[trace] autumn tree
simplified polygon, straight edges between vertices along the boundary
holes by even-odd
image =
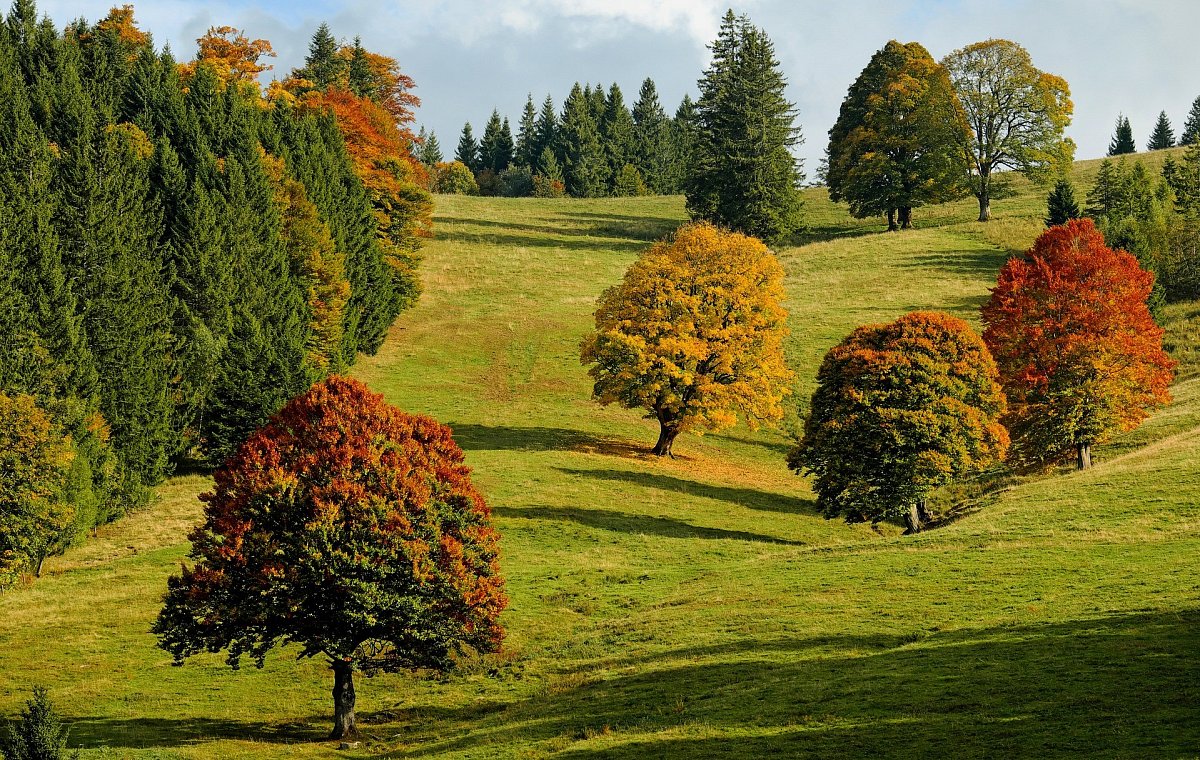
[[[926,497],[932,490],[995,465],[1005,456],[1009,436],[999,421],[1006,408],[995,364],[983,342],[964,321],[938,312],[913,312],[891,323],[860,327],[827,353],[820,367],[803,438],[788,459],[789,467],[814,474],[818,504],[827,518],[840,516],[851,522],[904,518],[909,532],[919,532],[927,520]]]
[[[12,585],[24,569],[40,573],[41,563],[73,522],[74,509],[63,500],[68,471],[74,455],[69,444],[55,428],[48,414],[28,395],[10,396],[0,392],[0,590]]]
[[[1066,80],[1035,68],[1027,51],[1017,43],[1000,39],[990,39],[955,51],[943,60],[967,116],[973,134],[967,146],[971,157],[972,188],[979,202],[979,221],[988,221],[991,216],[990,203],[997,189],[995,171],[1008,169],[1040,181],[1061,173],[1071,162],[1075,144],[1063,134],[1074,109]]]
[[[1081,469],[1091,465],[1091,447],[1118,432],[1134,429],[1154,407],[1167,403],[1174,363],[1162,349],[1163,330],[1154,323],[1147,305],[1154,277],[1140,267],[1133,255],[1109,248],[1090,219],[1078,219],[1045,231],[1024,257],[1011,259],[1002,269],[990,300],[983,308],[984,339],[996,359],[1010,406],[1005,422],[1013,436],[1016,459],[1025,464],[1052,464],[1074,455]]]
[[[196,653],[227,651],[227,663],[236,669],[244,655],[261,668],[269,651],[281,643],[298,645],[301,657],[325,656],[335,674],[333,739],[356,734],[354,674],[419,668],[446,669],[464,652],[495,652],[504,636],[497,617],[507,604],[498,563],[498,534],[491,524],[490,510],[473,484],[450,430],[431,418],[401,412],[356,381],[333,376],[287,404],[214,475],[215,489],[204,495],[205,521],[191,533],[193,566],[170,578],[164,605],[154,626],[160,645],[180,662]]]
[[[1116,121],[1113,137],[1108,148],[1107,156],[1113,156],[1131,154],[1136,152],[1136,148],[1129,119],[1123,115],[1119,115]]]
[[[1075,197],[1074,187],[1070,181],[1064,177],[1058,180],[1047,199],[1047,215],[1044,220],[1046,226],[1049,227],[1063,224],[1072,219],[1080,218],[1082,213]]]
[[[702,222],[682,226],[671,241],[655,244],[628,269],[621,283],[603,292],[594,316],[596,328],[581,344],[581,358],[594,382],[593,397],[603,405],[618,403],[627,408],[645,409],[647,418],[657,419],[661,431],[653,452],[660,456],[670,455],[678,433],[688,430],[716,430],[734,425],[740,413],[751,424],[778,421],[782,416],[781,400],[790,390],[791,372],[785,367],[781,343],[787,334],[781,264],[759,240]]]
[[[872,59],[850,88],[842,104],[838,120],[829,132],[827,183],[832,201],[848,200],[852,215],[860,218],[887,214],[889,230],[911,227],[911,211],[913,207],[952,200],[964,192],[969,169],[963,145],[970,141],[971,131],[947,73],[920,44],[889,41]]]
[[[1168,116],[1165,111],[1160,111],[1158,118],[1146,148],[1151,151],[1170,148],[1175,146],[1174,135]]]
[[[205,63],[213,67],[222,83],[253,83],[257,89],[257,78],[262,72],[272,69],[270,65],[260,62],[264,57],[275,57],[271,44],[265,39],[249,40],[242,31],[230,26],[209,27],[205,35],[197,39],[198,48],[196,60],[183,66],[185,78],[194,73],[196,64]]]
[[[770,241],[780,240],[800,228],[802,203],[799,186],[804,178],[792,150],[802,142],[794,105],[786,99],[786,79],[781,72],[771,39],[744,16],[738,18],[729,10],[722,22],[717,40],[711,45],[712,60],[699,83],[701,95],[695,107],[696,140],[687,167],[684,187],[688,212],[693,219],[704,220]]]

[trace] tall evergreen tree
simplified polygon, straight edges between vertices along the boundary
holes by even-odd
[[[487,123],[479,145],[480,163],[481,170],[488,170],[498,173],[504,169],[498,165],[502,157],[502,122],[498,110],[494,109]]]
[[[559,133],[559,142],[564,159],[564,179],[567,192],[574,197],[598,197],[605,193],[605,177],[606,165],[604,153],[588,96],[577,82],[565,102]]]
[[[556,158],[561,164],[561,155],[558,143],[558,118],[552,98],[548,93],[539,111],[535,127],[535,140],[532,147],[539,159],[544,149],[548,148],[556,153]]]
[[[355,37],[351,52],[350,60],[346,66],[346,72],[349,88],[356,96],[378,100],[378,81],[371,69],[367,53],[359,37]]]
[[[1151,135],[1148,145],[1148,150],[1159,150],[1174,147],[1174,134],[1169,120],[1165,111],[1160,111],[1159,116],[1154,129]]]
[[[346,73],[347,63],[338,53],[340,46],[326,23],[321,23],[313,35],[304,67],[300,72],[301,76],[312,81],[317,88],[322,90],[339,83]]]
[[[1136,146],[1134,140],[1130,123],[1127,117],[1119,114],[1116,124],[1114,135],[1110,143],[1108,150],[1108,155],[1112,156],[1136,153]]]
[[[1191,145],[1200,140],[1200,97],[1197,97],[1193,102],[1186,119],[1183,131],[1180,136],[1179,145]]]
[[[1093,219],[1099,220],[1114,213],[1119,204],[1124,164],[1117,165],[1109,158],[1105,158],[1100,165],[1095,183],[1086,197],[1086,214]]]
[[[474,137],[470,123],[466,122],[462,130],[456,150],[455,160],[459,161],[473,171],[480,171],[481,163],[479,152],[479,146]]]
[[[514,140],[509,121],[506,116],[502,122],[497,145],[495,163],[497,173],[501,173],[506,170],[512,165],[514,157]]]
[[[444,161],[444,159],[436,133],[432,131],[426,133],[424,127],[422,127],[419,135],[421,143],[418,150],[418,157],[422,164],[429,166],[434,166]]]
[[[1075,197],[1074,188],[1070,181],[1064,177],[1059,179],[1047,199],[1047,215],[1044,221],[1047,227],[1062,225],[1072,219],[1080,218],[1082,214]]]
[[[617,179],[625,165],[631,162],[633,150],[633,122],[630,112],[625,106],[622,92],[617,84],[612,83],[606,101],[606,107],[603,118],[598,125],[607,164],[606,179],[610,193],[615,193]]]
[[[780,240],[800,227],[802,201],[798,186],[803,178],[792,149],[801,143],[800,130],[794,123],[796,112],[785,96],[786,81],[779,69],[771,40],[744,16],[736,17],[730,10],[723,19],[718,38],[712,45],[713,59],[700,82],[701,97],[697,105],[698,141],[686,183],[687,207],[693,218],[705,219],[766,240]]]
[[[655,84],[651,78],[646,78],[641,85],[638,99],[632,110],[633,127],[631,160],[645,180],[648,187],[654,193],[672,192],[670,173],[671,147],[670,122],[659,101]]]
[[[594,122],[598,125],[601,123],[607,110],[607,100],[603,86],[599,83],[593,88],[589,85],[585,87],[584,94],[589,104],[591,112]]]
[[[694,102],[686,92],[675,113],[670,125],[669,182],[666,192],[679,193],[684,191],[685,182],[693,164],[699,132]]]
[[[515,164],[533,168],[540,153],[537,141],[537,111],[530,92],[527,98],[518,127],[514,153]]]

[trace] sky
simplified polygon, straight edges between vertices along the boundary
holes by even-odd
[[[619,85],[630,107],[644,78],[653,78],[664,106],[671,114],[686,92],[693,97],[728,0],[351,0],[343,3],[324,0],[143,0],[134,4],[137,23],[184,61],[194,54],[195,40],[211,26],[230,25],[271,42],[278,56],[264,78],[281,77],[303,62],[313,30],[323,21],[346,42],[359,35],[366,48],[395,58],[417,84],[417,123],[435,132],[448,160],[465,121],[472,122],[477,138],[494,107],[516,124],[528,93],[538,106],[549,93],[558,108],[575,81]],[[1067,133],[1077,142],[1077,159],[1104,156],[1119,112],[1129,117],[1139,149],[1143,149],[1160,111],[1166,111],[1178,136],[1191,103],[1200,93],[1200,46],[1194,41],[1200,25],[1200,1],[1177,0],[742,0],[733,11],[746,14],[773,39],[805,141],[797,150],[809,178],[814,176],[845,91],[875,52],[891,39],[921,42],[938,59],[967,44],[995,37],[1012,39],[1028,49],[1037,67],[1068,80],[1076,113]],[[41,0],[38,7],[61,27],[74,18],[98,19],[120,0]]]

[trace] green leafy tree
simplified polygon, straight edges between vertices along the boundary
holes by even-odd
[[[1119,115],[1116,122],[1115,132],[1108,149],[1108,156],[1114,156],[1136,153],[1136,148],[1129,119],[1123,115]]]
[[[1047,198],[1047,215],[1044,221],[1047,227],[1061,225],[1072,219],[1080,218],[1082,214],[1075,197],[1074,187],[1068,179],[1060,178]]]
[[[999,419],[1007,408],[997,368],[983,341],[964,321],[938,312],[913,312],[891,323],[860,327],[827,353],[820,367],[803,438],[788,459],[789,467],[814,474],[818,505],[826,517],[843,517],[848,523],[903,518],[911,534],[920,531],[928,519],[925,499],[931,491],[952,481],[988,469],[1004,458],[1009,438]]]
[[[448,669],[464,650],[497,651],[504,634],[497,617],[507,604],[498,562],[498,536],[483,498],[471,483],[462,452],[446,427],[430,418],[403,413],[356,381],[333,376],[290,402],[214,474],[214,491],[204,495],[205,521],[191,533],[193,566],[170,578],[163,607],[153,628],[162,647],[180,662],[196,653],[226,651],[228,664],[236,669],[244,655],[261,668],[268,653],[280,643],[296,644],[301,657],[325,657],[335,674],[333,739],[357,734],[353,672],[377,673],[419,668]]]
[[[435,192],[445,194],[460,194],[473,195],[478,194],[479,188],[472,172],[465,165],[458,161],[436,165]]]
[[[650,190],[655,193],[664,193],[673,191],[671,172],[672,151],[671,138],[671,123],[660,103],[654,80],[646,77],[641,86],[638,99],[632,110],[633,123],[631,153],[632,162],[646,182]]]
[[[1148,143],[1147,149],[1151,151],[1170,148],[1175,146],[1174,135],[1168,116],[1165,111],[1160,111],[1160,113]]]
[[[794,124],[796,112],[785,96],[786,81],[779,68],[770,39],[744,16],[736,18],[730,10],[723,19],[717,40],[712,44],[713,60],[699,83],[701,96],[696,106],[697,139],[685,184],[687,208],[693,219],[702,219],[769,241],[783,239],[800,227],[802,202],[799,186],[803,178],[792,149],[801,143],[800,130]]]
[[[1189,146],[1200,140],[1200,97],[1197,97],[1193,102],[1186,119],[1183,131],[1180,136],[1179,144]]]
[[[627,163],[618,171],[613,184],[613,195],[619,197],[647,195],[648,191],[641,174],[635,166]]]
[[[911,208],[951,200],[966,192],[969,169],[968,157],[961,147],[970,141],[971,131],[948,74],[920,44],[891,41],[873,55],[869,63],[850,88],[842,104],[838,120],[831,129],[827,155],[826,181],[832,201],[848,200],[852,215],[859,218],[887,214],[889,230],[911,227]]]
[[[991,219],[991,201],[997,190],[1003,191],[1003,185],[997,185],[994,173],[1007,168],[1040,182],[1062,174],[1072,161],[1075,144],[1063,135],[1074,109],[1066,80],[1035,68],[1027,51],[1017,43],[1001,39],[992,39],[955,50],[943,60],[973,133],[968,148],[972,164],[972,188],[979,203],[979,222]]]
[[[563,105],[564,109],[558,132],[558,143],[564,158],[564,180],[567,192],[574,197],[590,198],[604,195],[606,190],[605,182],[606,166],[604,152],[588,96],[577,82]]]

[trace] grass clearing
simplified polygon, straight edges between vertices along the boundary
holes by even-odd
[[[806,482],[786,471],[787,430],[682,436],[673,461],[647,456],[657,430],[635,412],[595,406],[577,351],[597,297],[650,242],[670,232],[685,216],[681,198],[554,200],[438,197],[436,238],[426,250],[422,301],[399,320],[378,356],[361,361],[353,373],[401,407],[451,423],[499,523],[510,602],[506,651],[447,677],[395,675],[359,680],[359,714],[366,736],[358,750],[340,751],[328,741],[332,677],[325,665],[278,652],[263,669],[229,670],[221,656],[201,656],[176,669],[148,632],[169,575],[186,553],[186,531],[199,517],[204,477],[176,478],[162,487],[155,507],[102,530],[98,538],[48,563],[45,578],[0,597],[0,713],[13,715],[35,682],[47,685],[85,758],[466,757],[1025,756],[1191,756],[1200,745],[1195,706],[1200,695],[1200,404],[1194,303],[1168,309],[1171,349],[1183,362],[1173,404],[1133,433],[1097,450],[1094,470],[1021,480],[977,499],[958,521],[914,538],[892,526],[850,526],[818,517]],[[858,324],[888,320],[914,309],[941,309],[973,321],[1004,258],[1029,244],[1041,228],[1045,192],[1017,180],[1014,197],[994,202],[995,221],[978,225],[972,200],[915,212],[916,231],[887,235],[880,220],[852,220],[817,189],[808,192],[812,229],[801,245],[783,250],[791,316],[790,363],[798,374],[792,410],[811,392],[817,364],[827,349]],[[1098,161],[1077,165],[1077,187],[1082,197]]]

